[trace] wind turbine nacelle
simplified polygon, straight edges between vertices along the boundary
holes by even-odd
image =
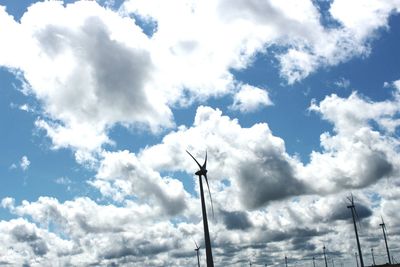
[[[201,176],[203,176],[201,175],[206,176],[207,172],[207,170],[205,169],[201,169],[194,174],[196,175]]]

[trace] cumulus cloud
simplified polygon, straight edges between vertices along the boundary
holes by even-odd
[[[139,156],[144,162],[149,162],[150,166],[158,170],[191,170],[192,163],[190,158],[184,152],[186,148],[192,151],[192,140],[197,140],[197,145],[193,153],[196,155],[207,149],[209,162],[207,166],[210,170],[210,184],[223,183],[224,178],[228,179],[231,184],[230,188],[231,192],[225,196],[225,201],[233,203],[237,202],[250,208],[256,208],[264,205],[270,201],[305,193],[306,189],[302,182],[296,178],[295,171],[297,161],[286,153],[283,140],[273,135],[267,124],[263,123],[256,124],[249,128],[242,128],[237,120],[224,116],[221,111],[206,107],[199,107],[192,127],[188,128],[183,127],[165,136],[161,144],[144,149]]]
[[[262,89],[247,84],[241,85],[240,90],[236,93],[234,97],[234,101],[230,108],[234,110],[238,110],[242,112],[251,112],[256,110],[263,106],[268,106],[273,104],[269,97],[268,92]]]
[[[399,126],[396,122],[399,109],[399,98],[396,92],[391,101],[373,102],[363,98],[354,92],[347,98],[341,98],[335,95],[328,96],[318,104],[312,103],[310,109],[321,114],[323,118],[333,123],[335,135],[327,132],[321,135],[321,142],[322,152],[312,152],[309,163],[299,174],[307,176],[310,182],[315,179],[320,183],[309,183],[316,191],[332,192],[346,188],[362,188],[372,184],[384,177],[392,177],[398,174],[399,159],[397,149],[399,142],[393,131]],[[387,120],[392,122],[390,128]]]
[[[284,48],[275,54],[280,63],[281,74],[290,84],[303,79],[322,66],[337,64],[354,56],[368,54],[368,41],[375,31],[386,26],[389,15],[398,10],[398,3],[394,1],[382,3],[378,1],[332,1],[329,11],[331,17],[341,23],[339,27],[327,28],[320,22],[322,15],[314,2],[309,0],[295,1],[291,0],[266,2],[254,1],[203,1],[197,4],[190,1],[125,1],[118,13],[103,7],[93,1],[80,1],[65,5],[56,1],[34,3],[17,23],[2,6],[0,12],[2,24],[1,65],[14,70],[22,74],[31,94],[39,100],[43,107],[43,116],[37,119],[36,126],[44,130],[52,140],[54,148],[69,147],[77,151],[77,160],[91,159],[91,151],[99,152],[102,145],[112,143],[106,132],[116,124],[128,126],[143,127],[156,131],[174,125],[170,106],[187,105],[195,101],[235,93],[232,108],[247,112],[271,104],[267,92],[238,83],[230,70],[246,68],[251,65],[256,54],[269,52],[269,47]],[[140,18],[144,21],[153,21],[157,26],[151,36],[147,36],[141,26]],[[362,10],[356,15],[349,15],[347,10]]]
[[[135,155],[127,151],[111,152],[105,153],[95,180],[90,183],[98,188],[104,195],[115,199],[121,201],[128,196],[136,196],[140,201],[144,201],[148,202],[150,199],[155,202],[154,204],[162,208],[162,211],[169,215],[175,215],[183,211],[187,206],[186,202],[188,197],[188,193],[186,193],[181,182],[173,178],[167,177],[161,177],[160,174],[152,170],[138,160]]]
[[[29,93],[39,99],[43,106],[44,116],[37,119],[36,126],[45,130],[53,142],[55,148],[68,147],[88,152],[98,150],[102,144],[111,142],[106,133],[107,129],[116,123],[142,125],[156,131],[161,127],[172,126],[170,110],[149,85],[154,67],[148,47],[148,40],[139,27],[113,12],[101,7],[95,2],[78,2],[64,6],[59,2],[45,2],[32,5],[18,23],[7,17],[7,28],[14,28],[21,41],[28,39],[23,49],[26,57],[19,61],[15,60],[10,67],[20,70],[29,86]],[[13,57],[6,57],[2,64],[8,66],[6,60]],[[19,46],[14,46],[12,50],[18,52]],[[8,51],[3,45],[1,51]],[[3,9],[2,18],[6,16]],[[12,39],[6,38],[10,43]]]

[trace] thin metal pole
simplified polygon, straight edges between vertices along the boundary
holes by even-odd
[[[286,254],[285,257],[285,266],[288,267],[287,258]]]
[[[357,252],[355,252],[355,256],[357,267],[359,267],[358,258]]]
[[[312,259],[313,261],[313,267],[315,267],[315,259],[314,255]]]
[[[351,209],[351,210],[353,221],[356,237],[357,244],[359,255],[361,267],[364,267],[364,265],[360,243],[357,229],[355,217],[355,210],[354,212],[355,207],[353,203],[351,203],[353,204],[346,207]]]
[[[199,179],[200,191],[202,210],[203,220],[204,233],[206,250],[206,255],[207,267],[214,267],[213,259],[212,254],[211,243],[209,233],[208,223],[207,219],[207,215],[204,197],[203,186],[202,182],[201,175],[199,175]]]

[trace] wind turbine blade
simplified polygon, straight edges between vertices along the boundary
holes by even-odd
[[[203,168],[206,169],[207,159],[207,152],[206,150],[205,162],[204,160]]]
[[[201,170],[202,167],[194,157],[191,153],[186,150],[187,153],[192,157],[199,167]]]
[[[211,203],[213,218],[214,216],[213,202],[212,199],[210,189],[208,181],[207,175],[204,175],[208,189],[210,199]]]

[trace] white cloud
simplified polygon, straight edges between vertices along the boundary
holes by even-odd
[[[28,169],[31,163],[28,158],[28,157],[24,155],[21,159],[19,165],[22,170],[25,171]]]
[[[332,2],[330,10],[333,17],[342,23],[342,27],[326,28],[320,23],[321,13],[310,0],[295,1],[291,0],[266,2],[237,0],[233,1],[204,1],[197,3],[188,0],[180,1],[151,1],[125,1],[118,13],[102,7],[93,1],[80,1],[65,5],[55,1],[39,2],[31,5],[18,23],[1,8],[0,17],[2,24],[0,54],[0,65],[20,71],[29,85],[30,94],[36,97],[43,106],[43,116],[37,120],[37,126],[44,129],[53,142],[54,148],[69,147],[77,151],[77,158],[81,161],[91,157],[91,152],[100,152],[102,145],[112,142],[106,132],[116,124],[146,128],[156,131],[174,125],[170,106],[190,104],[194,100],[229,94],[241,90],[230,70],[247,68],[252,62],[256,54],[268,52],[269,47],[281,47],[283,52],[274,52],[280,62],[281,74],[290,84],[303,79],[322,66],[335,65],[357,55],[366,55],[369,51],[368,40],[378,28],[386,27],[388,17],[398,6],[396,1],[350,1],[353,10],[362,10],[359,15],[349,15],[343,0]],[[233,107],[244,110],[249,110],[268,103],[267,95],[263,93],[262,101],[256,104],[238,93]],[[156,26],[153,36],[148,37],[129,15],[133,13],[146,21],[153,21]]]
[[[108,152],[103,154],[103,158],[95,180],[89,183],[98,188],[103,195],[111,197],[118,201],[122,201],[126,196],[133,196],[137,198],[139,202],[151,203],[153,205],[161,208],[160,213],[164,213],[170,215],[177,215],[187,208],[188,193],[186,193],[181,182],[173,178],[167,177],[161,177],[159,173],[155,172],[139,161],[135,155],[126,151],[121,151],[117,152]]]
[[[321,134],[321,142],[322,152],[314,151],[311,155],[311,161],[299,172],[302,177],[310,182],[310,186],[319,192],[333,192],[353,188],[363,188],[375,183],[385,177],[396,177],[400,174],[398,168],[400,161],[397,151],[399,140],[392,132],[400,125],[396,117],[399,111],[399,97],[396,92],[392,101],[373,102],[365,99],[353,92],[347,99],[332,95],[326,98],[318,105],[314,103],[309,108],[319,113],[327,120],[333,123],[335,134],[325,133]],[[320,183],[312,183],[317,179]]]
[[[262,107],[268,106],[273,104],[269,97],[268,93],[266,90],[255,87],[247,84],[240,85],[240,89],[234,96],[233,103],[231,107],[234,110],[238,110],[242,112],[251,112],[256,110]]]

